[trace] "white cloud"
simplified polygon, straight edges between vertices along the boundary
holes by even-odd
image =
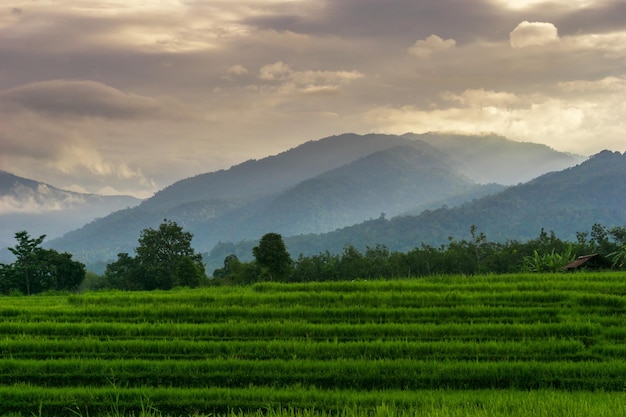
[[[390,133],[438,131],[452,131],[475,134],[486,132],[494,132],[516,140],[545,143],[558,149],[583,154],[591,154],[607,148],[607,144],[613,144],[616,149],[624,149],[623,130],[626,126],[626,98],[623,79],[605,79],[594,82],[583,81],[563,84],[561,88],[570,92],[585,93],[560,98],[542,94],[518,94],[479,90],[467,90],[459,94],[448,92],[442,95],[447,102],[433,109],[427,109],[410,106],[393,107],[389,106],[376,108],[365,117],[373,128]],[[618,85],[622,87],[611,93],[607,92],[607,85]],[[596,135],[602,138],[602,142],[590,141]]]
[[[244,65],[237,65],[231,66],[228,70],[228,74],[230,75],[234,75],[239,76],[247,74],[249,72],[246,67],[242,66]]]
[[[283,80],[287,79],[293,72],[286,64],[281,61],[279,61],[272,64],[266,65],[261,68],[259,72],[259,78],[266,81]]]
[[[19,184],[11,188],[11,193],[0,197],[0,214],[17,213],[40,213],[65,210],[84,203],[82,196],[62,191],[53,192],[46,184],[40,184],[35,190]]]
[[[596,52],[598,51],[602,52],[605,58],[612,59],[623,59],[626,55],[626,31],[598,34],[580,34],[564,37],[563,40],[568,50],[573,51],[579,51],[579,50]]]
[[[416,41],[414,45],[408,49],[408,54],[416,56],[422,58],[427,58],[431,56],[434,52],[440,52],[454,48],[456,45],[456,41],[453,39],[449,39],[445,40],[440,37],[436,35],[432,34],[425,39]]]
[[[514,94],[507,92],[479,89],[473,89],[469,90],[465,90],[462,94],[458,94],[448,91],[443,92],[439,95],[446,101],[456,102],[469,108],[481,108],[489,106],[510,107],[520,103],[519,97]]]
[[[503,6],[508,8],[517,10],[545,6],[557,6],[571,8],[584,8],[594,4],[601,3],[606,0],[493,0]]]
[[[578,80],[558,83],[557,85],[563,92],[588,93],[598,93],[602,94],[611,93],[626,92],[626,78],[615,77],[611,76],[598,80]]]
[[[269,90],[274,90],[284,93],[291,93],[295,92],[304,93],[331,93],[336,91],[343,85],[363,77],[365,75],[357,71],[316,71],[312,70],[298,71],[294,71],[287,65],[281,61],[264,66],[259,71],[259,79],[269,82],[277,82]]]
[[[543,46],[555,42],[559,40],[558,29],[552,23],[540,22],[534,22],[522,21],[510,34],[510,45],[514,48],[522,48],[534,46]]]

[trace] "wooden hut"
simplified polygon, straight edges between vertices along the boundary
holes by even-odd
[[[612,263],[604,257],[598,254],[591,254],[589,255],[579,256],[577,259],[564,266],[562,270],[566,271],[589,270],[598,270],[609,269],[612,267]]]

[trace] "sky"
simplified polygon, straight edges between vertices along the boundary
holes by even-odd
[[[144,198],[177,180],[281,152],[305,142],[347,132],[400,134],[439,131],[479,134],[491,131],[518,141],[541,143],[560,151],[591,155],[605,149],[626,152],[626,1],[620,0],[7,0],[0,7],[0,169],[74,191],[108,194],[128,194]]]

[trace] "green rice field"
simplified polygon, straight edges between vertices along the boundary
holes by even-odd
[[[626,416],[626,273],[601,273],[446,276],[417,279],[293,284],[261,283],[247,287],[214,287],[156,292],[104,292],[0,298],[0,415],[13,416],[325,416]]]

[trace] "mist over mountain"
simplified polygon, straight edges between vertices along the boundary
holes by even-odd
[[[545,145],[533,143],[517,142],[495,134],[477,136],[447,133],[439,133],[431,132],[422,134],[406,133],[403,137],[426,142],[434,146],[448,154],[459,171],[476,181],[483,184],[494,183],[505,185],[514,185],[528,181],[547,172],[562,170],[585,160],[586,156],[557,152]]]
[[[82,226],[88,222],[126,207],[136,206],[142,200],[129,196],[107,196],[79,193],[60,189],[48,184],[30,179],[20,177],[5,171],[0,170],[0,242],[1,248],[0,259],[6,258],[6,247],[15,245],[14,234],[19,231],[26,230],[33,236],[47,235],[48,239],[59,237],[68,231]]]
[[[176,182],[135,207],[124,209],[87,224],[50,242],[50,247],[73,253],[77,259],[89,263],[114,260],[121,252],[132,253],[142,228],[155,227],[166,218],[175,221],[194,234],[194,247],[201,252],[209,252],[217,243],[257,240],[266,233],[275,232],[288,236],[327,232],[373,219],[437,208],[443,205],[455,205],[504,189],[501,185],[485,184],[489,155],[480,153],[474,157],[464,156],[472,146],[501,141],[500,147],[511,150],[508,154],[502,150],[497,156],[503,166],[524,163],[531,175],[543,169],[542,173],[559,168],[567,161],[573,166],[580,157],[560,153],[541,145],[525,144],[525,152],[520,152],[520,144],[500,137],[471,137],[472,145],[467,145],[457,137],[459,152],[455,152],[454,141],[441,146],[431,136],[428,142],[415,137],[373,134],[366,135],[344,134],[309,142],[276,155],[258,160],[251,160],[224,170],[203,174]],[[542,161],[555,160],[554,167],[548,168]],[[516,169],[506,177],[515,182]]]
[[[400,145],[412,144],[412,139],[393,135],[375,134],[360,135],[352,134],[343,134],[314,141],[310,141],[281,153],[258,160],[250,160],[234,166],[229,169],[206,173],[178,181],[158,192],[151,198],[144,202],[144,209],[167,209],[178,205],[182,202],[223,199],[227,199],[243,203],[265,195],[281,192],[305,180],[349,163],[374,152]]]
[[[347,243],[363,250],[367,245],[383,244],[396,251],[408,251],[424,243],[435,247],[448,243],[450,237],[458,240],[470,238],[470,226],[475,225],[490,241],[503,242],[510,240],[526,241],[538,237],[542,228],[553,232],[562,239],[576,241],[576,232],[589,232],[594,222],[609,227],[626,225],[626,153],[603,151],[577,166],[546,174],[526,183],[510,187],[501,192],[468,202],[457,207],[428,210],[416,216],[400,216],[390,219],[375,219],[325,234],[297,236],[285,239],[287,246],[291,253],[310,255],[328,250],[339,254]],[[248,247],[243,243],[240,248],[232,247],[233,251],[245,257]]]
[[[266,205],[255,212],[243,223],[244,230],[255,230],[259,235],[269,230],[286,235],[324,232],[372,218],[378,218],[383,212],[387,215],[396,215],[417,204],[427,204],[448,197],[472,190],[477,186],[470,179],[456,173],[445,154],[421,141],[376,152],[343,166],[306,180],[272,198]]]

